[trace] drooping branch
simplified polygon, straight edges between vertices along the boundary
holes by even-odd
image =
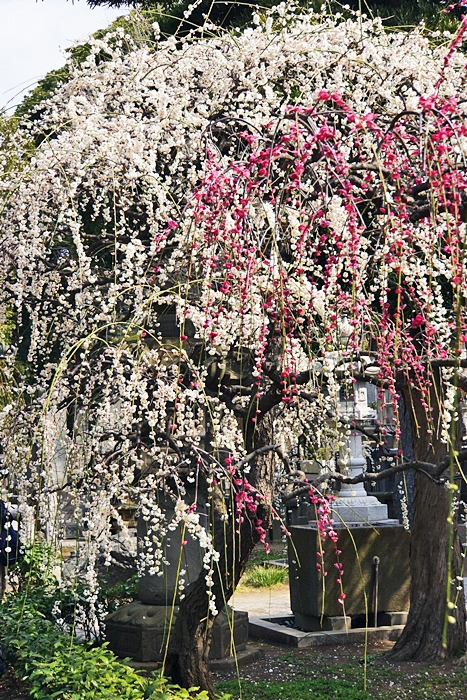
[[[428,462],[416,461],[404,462],[379,472],[368,472],[362,473],[354,477],[350,477],[335,471],[323,473],[315,479],[308,482],[301,482],[297,484],[298,488],[292,492],[283,496],[286,502],[301,496],[307,494],[311,487],[318,487],[323,483],[330,480],[337,481],[347,484],[352,484],[377,482],[394,475],[410,470],[419,471],[433,481],[438,481],[443,473],[449,468],[451,461],[451,456],[448,456],[436,465]],[[455,458],[457,462],[467,459],[467,449],[459,452]]]

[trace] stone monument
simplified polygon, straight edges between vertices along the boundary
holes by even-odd
[[[337,463],[341,473],[354,477],[365,471],[366,461],[363,450],[362,432],[357,428],[367,429],[373,425],[376,418],[376,410],[368,406],[366,382],[357,381],[354,388],[354,392],[350,396],[344,395],[341,399],[339,407],[339,416],[343,423],[347,422],[349,427],[346,431],[346,443],[341,449]],[[398,520],[389,520],[387,505],[383,504],[374,496],[368,495],[362,482],[355,484],[342,484],[340,491],[332,508],[335,523],[358,523],[367,524],[382,523],[386,526],[399,524]]]
[[[183,535],[179,526],[168,532],[161,545],[167,563],[162,576],[153,575],[146,573],[139,577],[138,594],[139,600],[121,607],[106,617],[106,638],[112,651],[122,657],[129,657],[136,662],[145,663],[159,662],[163,659],[166,647],[174,627],[179,609],[178,574],[182,569],[185,587],[197,579],[203,568],[203,551],[198,542],[188,535]],[[210,656],[210,660],[223,659],[230,656],[234,644],[237,655],[245,651],[248,638],[248,612],[234,611],[227,605],[224,610],[217,615],[213,630]],[[145,522],[140,516],[138,520],[137,533],[139,547],[143,548],[147,531]],[[197,511],[203,519],[207,515],[206,501],[197,492]],[[173,504],[169,501],[160,502],[169,521],[174,515]]]

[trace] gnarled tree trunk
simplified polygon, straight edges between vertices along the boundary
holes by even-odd
[[[414,514],[411,541],[411,583],[409,616],[405,629],[389,655],[391,660],[410,660],[423,661],[452,656],[466,647],[466,616],[463,583],[462,579],[458,579],[462,572],[462,562],[460,541],[456,529],[456,518],[454,518],[454,536],[452,542],[452,554],[450,600],[456,602],[457,607],[451,610],[447,606],[448,551],[451,545],[450,534],[450,500],[448,488],[433,481],[421,471],[417,471],[415,481]],[[434,408],[432,420],[428,421],[426,412],[421,404],[418,392],[405,390],[405,402],[411,415],[414,455],[415,460],[437,464],[447,455],[447,445],[440,440],[439,402],[442,390],[441,383],[437,379],[431,398]],[[447,614],[456,621],[448,625],[446,645],[443,647],[443,630]]]
[[[252,550],[259,540],[259,535],[255,527],[258,522],[267,530],[272,520],[272,505],[275,459],[273,451],[254,458],[248,477],[249,483],[261,495],[256,513],[242,512],[243,522],[238,523],[234,503],[230,504],[233,514],[225,524],[221,517],[225,510],[224,496],[218,492],[217,506],[214,498],[214,542],[216,550],[220,553],[220,559],[213,576],[213,585],[210,590],[215,597],[216,605],[219,612],[231,597],[244,571]],[[198,686],[206,690],[214,698],[214,689],[208,666],[212,629],[215,618],[209,608],[209,596],[205,578],[207,572],[203,569],[198,579],[188,587],[186,597],[181,601],[167,661],[166,673],[170,674],[174,681],[185,687]],[[246,443],[249,451],[257,450],[265,445],[274,445],[273,416],[267,411],[256,424],[249,424]],[[271,398],[271,408],[280,401],[280,395],[274,394]]]

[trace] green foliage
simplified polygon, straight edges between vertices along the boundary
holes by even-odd
[[[11,307],[7,307],[5,311],[4,317],[0,325],[0,342],[7,344],[11,342],[12,335],[15,325],[16,320],[14,311]]]
[[[146,700],[170,700],[172,697],[175,700],[209,700],[209,694],[205,691],[200,691],[198,687],[194,687],[187,689],[182,688],[178,685],[170,683],[167,679],[157,679],[157,681],[148,685],[144,696]],[[229,700],[230,696],[229,694],[223,694],[219,700]]]
[[[226,27],[243,27],[251,21],[253,13],[279,4],[280,0],[254,0],[248,3],[231,1],[223,3],[214,3],[210,0],[201,0],[200,4],[185,0],[88,0],[88,4],[92,6],[104,5],[118,8],[123,7],[137,8],[158,21],[163,33],[171,34],[190,30],[194,26],[203,25],[206,15],[215,25]],[[387,26],[407,27],[416,25],[423,21],[431,29],[454,30],[460,10],[445,12],[447,6],[456,4],[455,0],[451,3],[445,0],[299,0],[299,5],[305,8],[311,7],[318,13],[323,5],[330,14],[340,13],[345,16],[348,12],[360,11],[370,16],[380,16]],[[184,14],[193,3],[196,7],[184,22]]]
[[[242,580],[242,584],[256,588],[267,588],[286,583],[288,575],[288,570],[284,567],[269,567],[258,565],[260,566],[255,566],[246,572]]]
[[[0,607],[0,615],[3,645],[8,659],[30,684],[31,697],[42,699],[64,698],[68,700],[89,699],[110,700],[116,697],[138,700],[144,696],[146,681],[132,669],[119,662],[106,647],[92,648],[64,634],[36,608],[30,596],[21,593],[8,595]]]
[[[29,684],[31,697],[41,700],[115,700],[119,698],[130,700],[208,700],[207,694],[195,688],[183,689],[162,678],[145,678],[116,658],[105,644],[100,647],[93,647],[63,633],[35,607],[32,596],[21,593],[8,595],[0,606],[0,622],[2,633],[2,642],[7,659]],[[220,700],[228,700],[228,696],[223,695]]]
[[[79,575],[73,582],[59,586],[57,580],[52,572],[60,563],[53,549],[44,541],[36,540],[33,545],[26,548],[24,556],[11,571],[13,585],[16,592],[32,595],[35,609],[48,620],[55,622],[59,612],[61,629],[73,635],[77,606],[81,611],[81,628],[86,640],[101,642],[105,639],[103,618],[121,606],[135,600],[137,596],[138,577],[134,575],[127,580],[108,586],[104,576],[99,581],[99,587],[93,597],[93,606],[101,612],[98,629],[92,622],[94,618],[90,609],[89,586]]]
[[[52,572],[55,566],[59,565],[59,559],[55,551],[51,545],[43,540],[36,539],[32,544],[25,547],[23,556],[13,570],[16,575],[17,587],[18,591],[24,592],[31,588],[36,592],[42,589],[55,588],[57,584],[57,580]]]
[[[39,700],[115,700],[119,698],[127,700],[208,700],[208,695],[197,688],[184,689],[160,677],[145,678],[115,657],[105,644],[97,647],[79,640],[75,636],[66,634],[54,623],[52,609],[57,601],[65,609],[69,619],[64,622],[74,631],[73,611],[79,599],[79,593],[60,591],[52,571],[57,559],[55,552],[46,542],[36,541],[32,546],[27,548],[23,560],[14,569],[13,576],[16,580],[16,592],[8,594],[0,605],[0,624],[2,645],[6,658],[30,685],[30,696]],[[103,592],[110,610],[134,596],[136,589],[136,577],[132,577],[127,582],[119,583]],[[219,700],[228,700],[229,696],[223,695]]]
[[[131,576],[127,581],[117,583],[111,587],[105,586],[105,581],[101,580],[96,595],[95,605],[101,612],[98,622],[98,629],[90,622],[92,618],[88,593],[88,585],[83,581],[79,580],[72,585],[60,588],[60,590],[54,592],[52,596],[49,595],[46,613],[48,618],[53,620],[53,608],[55,601],[59,601],[60,614],[63,626],[68,632],[72,633],[75,623],[75,614],[78,604],[83,612],[81,625],[86,640],[90,641],[94,640],[101,643],[105,637],[103,618],[120,607],[135,600],[137,596],[138,576]]]
[[[43,79],[39,80],[37,86],[27,94],[21,103],[17,108],[15,112],[15,116],[20,118],[26,115],[34,116],[38,106],[41,102],[49,97],[56,91],[58,87],[69,79],[70,72],[68,64],[58,69],[50,71]]]
[[[242,686],[241,700],[369,700],[370,696],[365,692],[351,683],[341,680],[321,678],[307,680],[279,681],[267,682],[263,681],[255,683],[251,682]],[[217,687],[220,692],[228,692],[232,694],[232,700],[236,700],[240,697],[239,692],[238,682],[233,681],[219,683]]]

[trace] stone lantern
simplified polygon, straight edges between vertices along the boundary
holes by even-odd
[[[369,626],[405,624],[409,604],[410,572],[409,560],[410,534],[395,520],[389,520],[387,507],[374,496],[368,495],[362,483],[344,484],[332,505],[333,527],[338,537],[336,544],[329,537],[321,538],[316,522],[291,526],[288,553],[291,605],[297,627],[307,632],[349,629],[360,621]],[[361,430],[372,433],[376,424],[376,411],[368,405],[367,384],[357,380],[348,392],[341,388],[338,412],[344,438],[337,462],[340,472],[354,478],[365,470],[366,462]],[[333,353],[330,359],[335,367],[342,363],[341,353]]]
[[[376,419],[376,411],[368,405],[366,383],[358,380],[353,386],[353,392],[349,395],[342,395],[339,404],[339,417],[349,424],[345,431],[345,443],[340,451],[337,462],[340,472],[354,478],[365,470],[366,460],[363,450],[362,434],[359,429],[368,429],[374,427]],[[338,497],[333,507],[333,516],[337,524],[364,523],[372,524],[381,523],[388,525],[398,525],[398,520],[388,520],[388,512],[387,505],[383,504],[374,496],[370,496],[366,491],[362,482],[355,484],[342,484]]]

